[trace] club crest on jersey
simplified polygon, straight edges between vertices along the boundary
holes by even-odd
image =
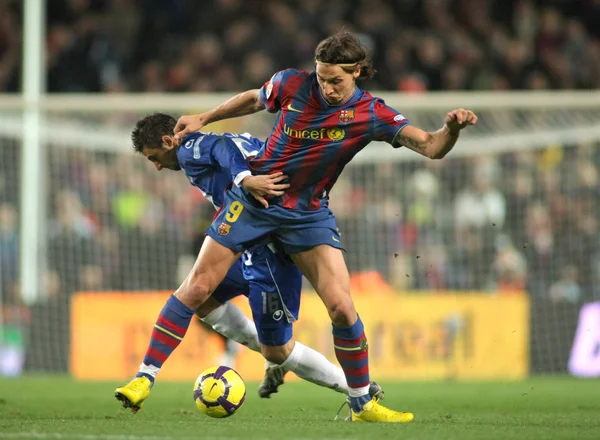
[[[341,110],[340,113],[339,119],[341,123],[348,123],[353,121],[355,116],[355,111],[356,110],[353,109],[349,110]]]
[[[218,233],[221,235],[225,236],[229,234],[231,227],[231,225],[224,222],[222,222],[218,229]]]

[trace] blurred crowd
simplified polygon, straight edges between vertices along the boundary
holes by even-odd
[[[546,150],[464,158],[447,158],[442,161],[408,162],[400,164],[383,164],[348,169],[332,193],[332,204],[347,249],[350,268],[355,272],[374,267],[396,291],[418,290],[493,291],[503,294],[517,294],[526,290],[532,297],[557,302],[577,303],[600,298],[598,289],[600,269],[599,179],[600,147],[591,145],[553,146]]]
[[[510,294],[528,291],[532,296],[573,303],[600,297],[598,276],[600,267],[599,181],[600,149],[597,145],[555,146],[545,150],[430,161],[422,160],[348,167],[332,192],[331,206],[336,215],[356,289],[373,289],[373,282],[382,281],[378,288],[399,291],[421,290],[488,291]],[[51,220],[46,224],[48,268],[44,289],[49,297],[65,295],[75,291],[174,289],[185,275],[196,255],[215,210],[181,173],[166,171],[159,173],[140,155],[104,153],[53,147],[49,154],[48,216]],[[5,300],[16,297],[18,241],[17,184],[10,169],[19,148],[2,146],[0,190],[0,271]],[[362,280],[360,274],[376,273]]]
[[[143,92],[230,91],[259,86],[276,70],[291,66],[312,68],[312,53],[318,40],[343,26],[357,33],[372,50],[378,74],[369,88],[406,91],[492,89],[594,88],[600,85],[600,0],[565,1],[409,0],[324,1],[174,0],[50,0],[47,13],[48,89],[54,92]],[[387,163],[348,168],[333,191],[331,205],[338,218],[352,273],[375,272],[384,288],[404,290],[488,290],[508,293],[528,290],[532,295],[573,302],[598,296],[596,273],[600,273],[599,212],[598,199],[600,155],[596,145],[571,145],[535,151],[466,158],[448,158],[443,161]],[[80,290],[139,289],[174,289],[183,278],[203,239],[203,230],[211,220],[214,208],[177,173],[164,172],[158,179],[153,168],[138,156],[51,147],[48,156],[47,274],[44,281],[45,296],[54,297]],[[17,300],[18,243],[19,144],[5,139],[0,143],[0,282],[4,301]],[[18,91],[21,47],[20,0],[0,2],[0,90]]]
[[[418,91],[423,90],[593,88],[600,86],[600,0],[355,0],[202,0],[49,0],[47,4],[47,86],[51,92],[144,92],[229,91],[258,87],[276,71],[291,66],[311,69],[314,49],[319,40],[343,27],[360,35],[364,43],[371,48],[378,75],[370,85],[371,89]],[[20,83],[21,23],[21,0],[3,0],[0,4],[0,90],[17,91]]]

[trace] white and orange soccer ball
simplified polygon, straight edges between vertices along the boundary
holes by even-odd
[[[194,399],[197,406],[202,413],[214,418],[222,418],[231,416],[243,405],[246,395],[246,387],[244,382],[240,375],[233,369],[225,366],[214,366],[207,369],[199,375],[194,385]]]

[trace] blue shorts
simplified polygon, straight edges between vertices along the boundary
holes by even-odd
[[[206,232],[213,239],[228,248],[237,251],[243,251],[264,240],[270,236],[280,243],[285,253],[291,254],[308,250],[318,245],[326,244],[336,248],[342,249],[339,235],[334,214],[328,207],[324,206],[317,210],[311,211],[290,210],[277,205],[271,205],[267,210],[241,188],[235,187],[226,192],[223,206]]]
[[[298,268],[294,265],[288,256],[281,252],[274,253],[271,247],[265,246],[260,246],[250,252],[246,252],[243,257],[244,261],[243,269],[250,288],[249,302],[258,334],[258,339],[263,345],[272,346],[280,346],[285,344],[292,338],[293,330],[293,323],[299,318],[299,312],[302,282],[302,275]]]
[[[245,253],[230,269],[222,283],[213,292],[212,297],[220,303],[224,303],[237,296],[244,295],[248,297],[259,340],[262,344],[270,346],[280,346],[285,344],[291,339],[293,332],[292,324],[298,319],[302,281],[302,275],[298,268],[294,265],[288,256],[281,252],[274,253],[274,244],[256,246]]]
[[[224,280],[219,285],[212,294],[212,298],[213,298],[222,304],[238,296],[243,295],[248,297],[250,292],[248,281],[244,277],[242,266],[244,266],[241,257],[233,265],[228,272]]]

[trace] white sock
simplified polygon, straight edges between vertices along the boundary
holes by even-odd
[[[348,394],[348,388],[345,376],[342,369],[328,361],[326,357],[320,353],[296,341],[294,348],[286,360],[280,366],[295,373],[298,377],[321,386],[333,389],[338,392]]]
[[[247,347],[254,351],[261,352],[260,345],[258,339],[256,328],[253,321],[246,317],[238,307],[231,303],[227,302],[207,315],[202,321],[213,327],[213,329],[222,335]]]
[[[277,364],[266,359],[265,360],[265,370],[269,368],[272,368],[281,367],[281,365]]]
[[[135,377],[139,377],[140,373],[144,373],[143,374],[152,378],[153,381],[154,377],[155,379],[160,369],[161,368],[153,365],[147,365],[143,363],[139,365],[138,375]]]

